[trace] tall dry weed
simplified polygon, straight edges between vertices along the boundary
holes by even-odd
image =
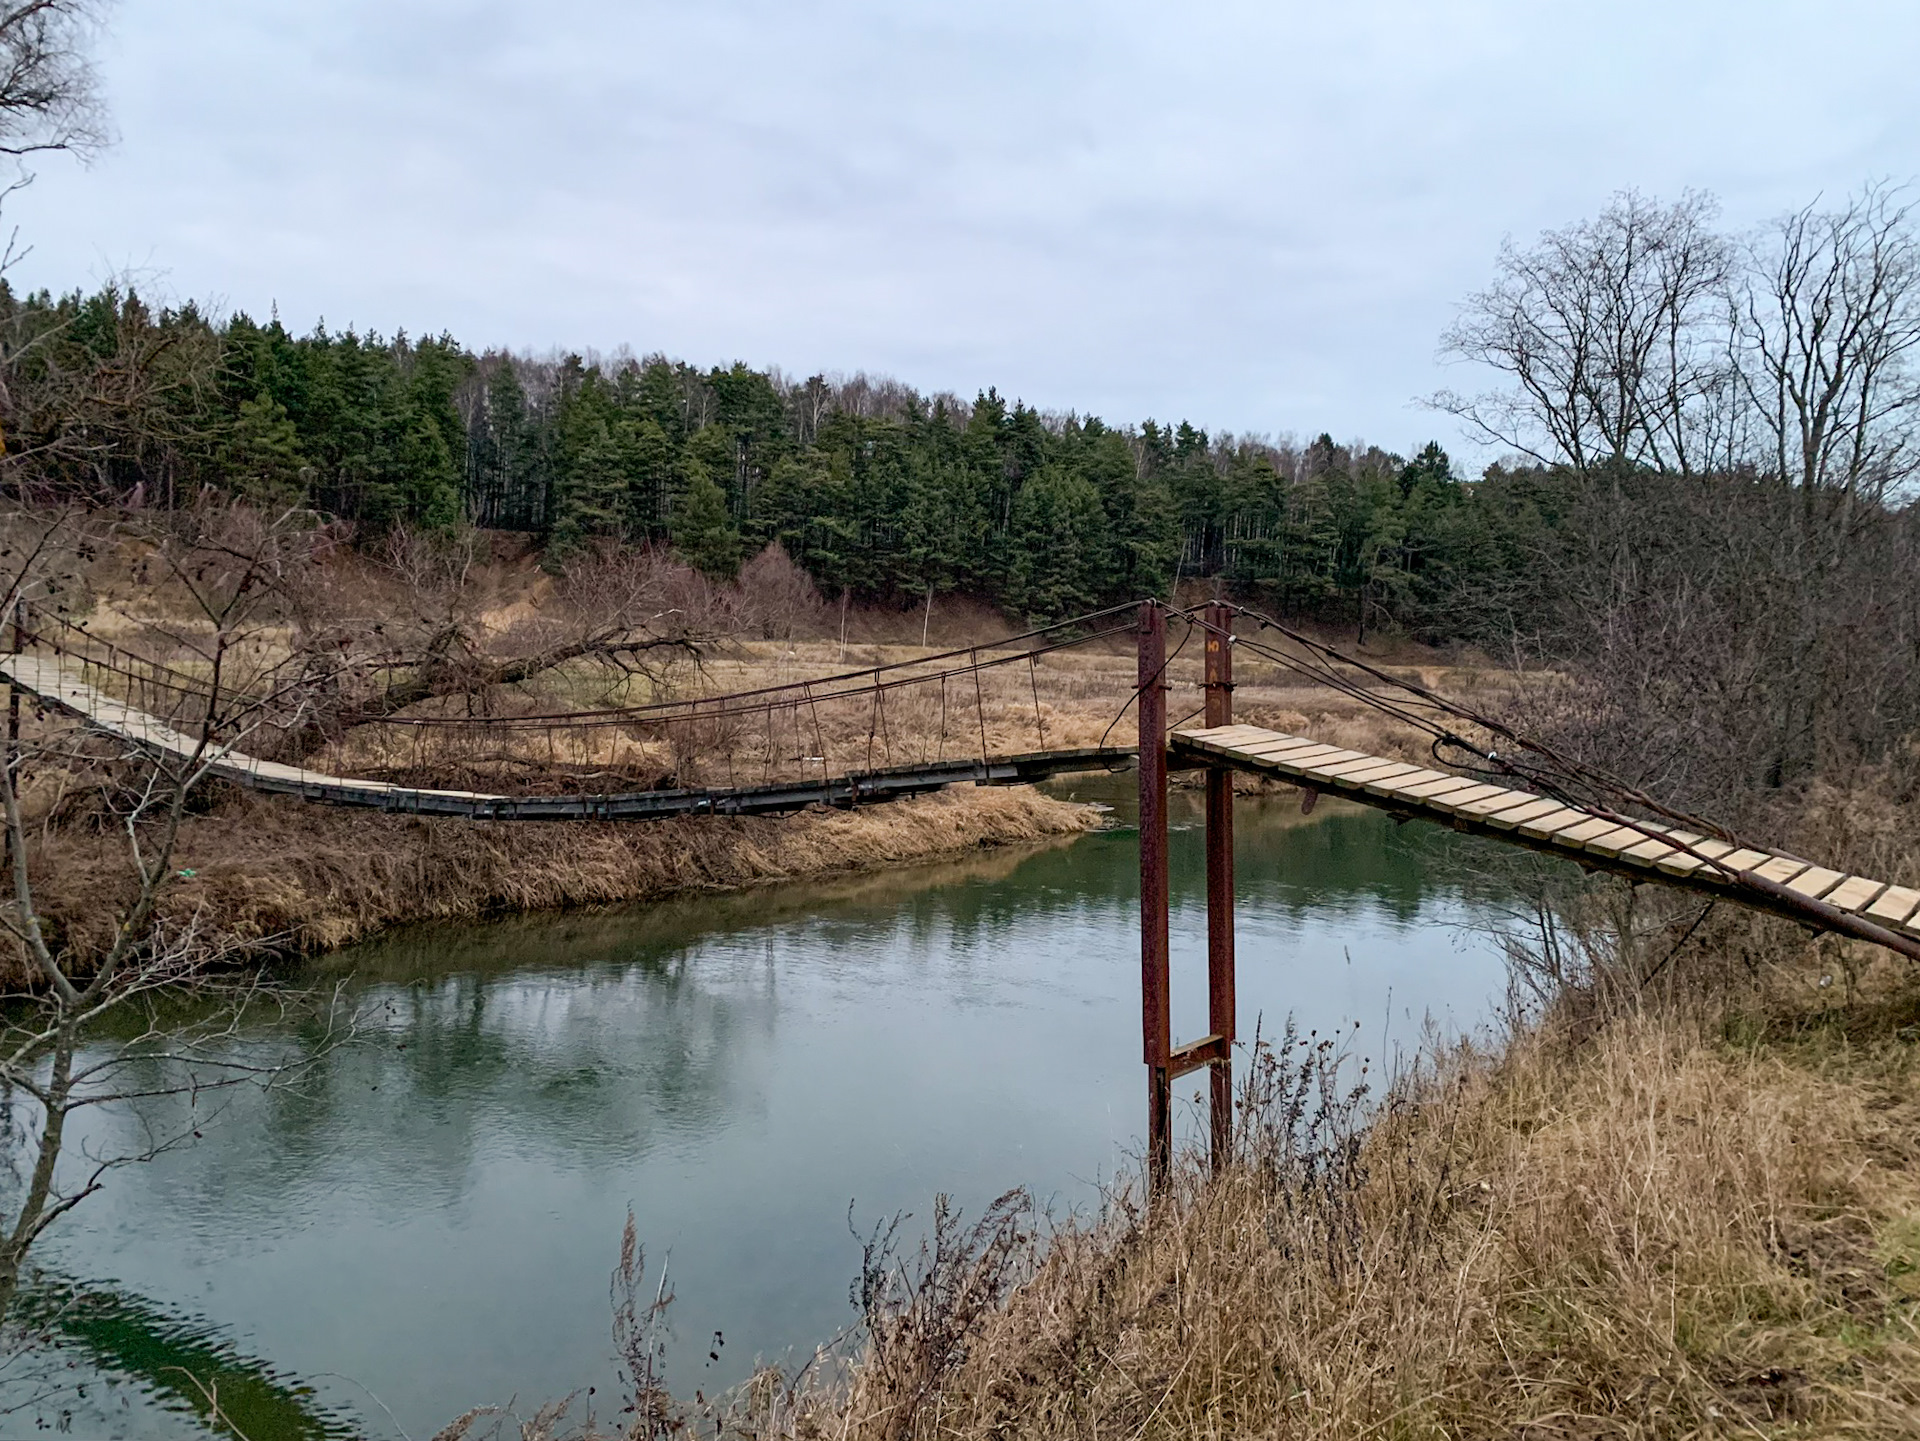
[[[898,1349],[924,1333],[882,1316],[887,1341],[858,1355],[844,1384],[733,1421],[742,1434],[864,1438],[1210,1437],[1912,1435],[1920,1421],[1920,1181],[1920,1108],[1912,1043],[1883,1035],[1871,1081],[1822,1073],[1801,1041],[1728,1039],[1648,1010],[1575,1041],[1551,1028],[1522,1037],[1500,1055],[1455,1046],[1370,1109],[1330,1043],[1290,1035],[1258,1058],[1242,1097],[1236,1162],[1216,1177],[1190,1158],[1170,1195],[1150,1206],[1118,1193],[1101,1214],[1037,1237],[1023,1258],[999,1251],[1000,1231],[946,1264],[1019,1280],[961,1339],[945,1331],[913,1360]]]

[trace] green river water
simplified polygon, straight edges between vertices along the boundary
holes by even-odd
[[[651,1259],[668,1258],[675,1300],[667,1380],[685,1395],[737,1382],[758,1358],[804,1356],[855,1320],[847,1298],[861,1252],[852,1230],[904,1209],[923,1217],[942,1190],[970,1209],[1017,1184],[1058,1209],[1089,1206],[1140,1145],[1145,1079],[1139,1057],[1136,851],[1123,780],[1057,788],[1116,803],[1115,829],[1066,842],[871,875],[621,910],[410,930],[317,964],[313,980],[350,976],[367,1037],[327,1057],[297,1091],[238,1094],[192,1146],[116,1175],[44,1244],[33,1302],[49,1341],[0,1372],[0,1436],[203,1437],[206,1382],[250,1441],[333,1435],[424,1438],[471,1405],[517,1399],[522,1408],[593,1386],[601,1414],[614,1408],[608,1282],[629,1205]],[[1470,885],[1472,844],[1433,828],[1327,803],[1309,819],[1288,798],[1242,799],[1237,813],[1241,1024],[1347,1030],[1356,1056],[1418,1041],[1424,1023],[1469,1031],[1494,1016],[1505,989],[1495,887]],[[1172,853],[1175,1033],[1204,1032],[1204,883],[1196,799],[1176,794]],[[82,1144],[106,1149],[167,1114],[95,1116]],[[1182,1124],[1193,1132],[1199,1077],[1185,1085]]]

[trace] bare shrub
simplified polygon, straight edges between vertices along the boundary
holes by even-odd
[[[736,583],[740,594],[743,629],[764,639],[783,640],[819,633],[827,610],[812,580],[777,541],[769,544],[742,567]]]

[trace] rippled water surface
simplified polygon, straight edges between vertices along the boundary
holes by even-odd
[[[204,1402],[186,1377],[211,1377],[251,1441],[334,1434],[425,1437],[468,1406],[517,1396],[523,1405],[613,1384],[607,1283],[629,1205],[652,1258],[668,1257],[676,1302],[668,1381],[684,1393],[737,1381],[757,1358],[804,1353],[853,1321],[846,1294],[860,1255],[851,1230],[948,1192],[970,1208],[1017,1184],[1060,1206],[1083,1206],[1138,1146],[1145,1089],[1139,1051],[1136,836],[1124,827],[1065,843],[868,877],[616,911],[415,930],[327,961],[315,979],[350,975],[369,1022],[366,1042],[330,1055],[300,1092],[238,1096],[191,1147],[115,1176],[45,1247],[41,1306],[62,1373],[53,1399],[34,1401],[28,1374],[0,1382],[6,1437],[62,1422],[84,1436],[201,1436]],[[1358,1054],[1417,1039],[1424,1017],[1468,1029],[1489,1015],[1505,977],[1488,923],[1499,898],[1461,890],[1460,840],[1329,804],[1308,820],[1281,799],[1240,802],[1238,857],[1241,1022],[1352,1028]],[[1205,1031],[1203,875],[1197,805],[1176,797],[1173,867],[1176,1036]],[[108,1147],[137,1120],[97,1117],[90,1144]]]

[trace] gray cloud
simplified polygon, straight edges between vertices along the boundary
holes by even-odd
[[[18,279],[67,287],[131,266],[167,291],[310,324],[451,331],[470,345],[660,348],[699,361],[891,372],[926,389],[997,386],[1039,405],[1129,419],[1186,416],[1214,428],[1362,435],[1402,449],[1452,426],[1409,402],[1444,382],[1432,353],[1455,300],[1484,280],[1498,240],[1590,214],[1617,187],[1715,189],[1739,225],[1871,176],[1912,174],[1920,125],[1908,78],[1920,13],[1896,4],[1639,0],[1547,6],[1518,0],[1107,4],[657,3],[318,0],[300,8],[238,0],[122,0],[104,61],[122,144],[86,171],[52,162],[12,211],[35,250]]]

